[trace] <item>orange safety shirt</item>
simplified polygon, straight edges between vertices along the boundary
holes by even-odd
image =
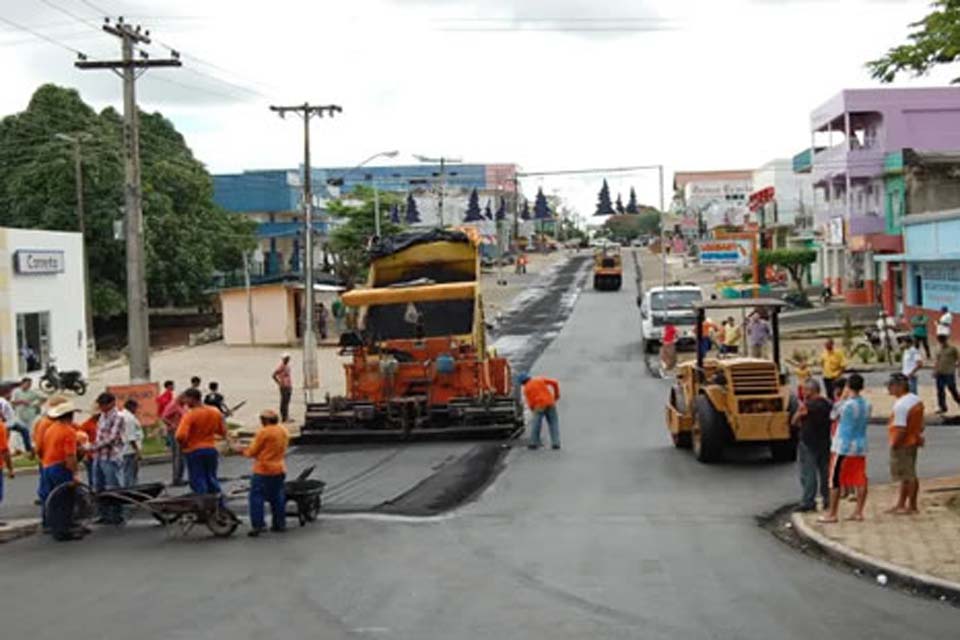
[[[42,456],[42,451],[45,431],[54,421],[46,415],[42,415],[37,421],[34,427],[33,436],[34,446],[38,454]]]
[[[273,476],[286,473],[285,456],[289,440],[289,435],[285,427],[278,425],[266,425],[259,430],[250,446],[244,450],[243,455],[254,459],[253,474]]]
[[[216,436],[226,437],[223,415],[217,408],[205,405],[190,409],[181,420],[176,432],[176,438],[185,454],[200,449],[215,448]]]
[[[7,453],[9,450],[8,431],[6,425],[3,421],[0,421],[0,470],[2,470],[4,466],[4,459],[1,454]]]
[[[65,462],[69,456],[76,456],[77,450],[77,438],[76,429],[72,424],[55,421],[45,429],[43,436],[41,463],[44,468]]]
[[[523,386],[523,390],[526,401],[530,409],[536,411],[552,406],[559,400],[560,396],[559,384],[556,380],[543,377],[532,378]]]

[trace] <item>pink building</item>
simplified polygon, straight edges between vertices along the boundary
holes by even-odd
[[[823,232],[822,259],[824,267],[824,284],[852,303],[873,304],[881,299],[877,282],[886,279],[875,264],[874,255],[902,253],[903,243],[900,234],[890,233],[886,221],[885,161],[887,154],[909,148],[922,152],[960,150],[960,88],[844,90],[811,113],[812,174],[815,191],[815,225]]]

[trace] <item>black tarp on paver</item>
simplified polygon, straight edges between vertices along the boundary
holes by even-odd
[[[470,239],[465,232],[437,228],[426,231],[405,232],[382,238],[372,246],[369,252],[370,257],[374,259],[386,257],[416,245],[442,241],[460,243],[469,243]]]

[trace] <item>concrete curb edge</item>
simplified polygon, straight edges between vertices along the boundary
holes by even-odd
[[[792,513],[791,522],[796,533],[807,542],[811,543],[824,553],[843,562],[875,572],[887,574],[911,585],[933,590],[955,597],[960,597],[960,583],[955,582],[920,572],[876,558],[867,555],[826,537],[807,524],[800,513]]]

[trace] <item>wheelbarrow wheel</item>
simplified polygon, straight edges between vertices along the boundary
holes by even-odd
[[[239,525],[239,521],[233,513],[228,509],[221,507],[207,515],[205,523],[209,530],[217,537],[229,537],[235,532]]]
[[[308,522],[313,522],[317,520],[321,506],[321,500],[319,496],[314,496],[307,501],[303,510],[303,519]]]

